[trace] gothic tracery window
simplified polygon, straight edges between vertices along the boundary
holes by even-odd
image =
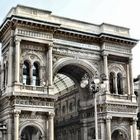
[[[115,74],[112,72],[111,71],[109,78],[110,89],[110,93],[115,93],[115,80],[114,82]]]
[[[23,68],[23,83],[26,85],[30,85],[30,66],[28,62],[26,61],[24,61]]]
[[[25,59],[23,66],[23,75],[22,80],[23,78],[22,82],[26,85],[29,85],[40,86],[39,70],[39,64],[36,62],[33,63],[33,66],[31,66],[29,62],[26,60]]]
[[[123,94],[123,77],[121,73],[120,72],[118,73],[110,72],[109,78],[110,92],[111,93],[115,93],[121,95]]]

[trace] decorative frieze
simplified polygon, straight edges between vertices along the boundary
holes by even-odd
[[[118,113],[117,112],[131,113],[136,113],[136,108],[138,107],[134,106],[127,105],[113,104],[105,104],[107,105],[102,105],[101,109],[102,107],[101,111],[105,112],[103,111],[112,112]]]
[[[45,116],[41,114],[33,113],[22,113],[21,115],[20,113],[20,118],[23,119],[45,119]]]
[[[127,47],[119,45],[113,44],[105,43],[105,50],[112,51],[110,52],[114,51],[115,53],[120,52],[121,53],[130,54],[131,53],[131,49],[130,49]]]
[[[43,99],[37,99],[33,97],[32,98],[30,97],[16,97],[13,101],[13,105],[19,105],[30,106],[43,107],[47,106],[45,107],[54,107],[54,103]]]
[[[45,47],[39,46],[41,45],[29,44],[21,44],[21,48],[25,50],[39,51],[45,52],[43,51],[45,51]]]
[[[52,40],[53,36],[52,34],[44,32],[39,32],[31,30],[19,29],[17,29],[17,35],[23,35],[23,36],[35,38],[48,40]]]

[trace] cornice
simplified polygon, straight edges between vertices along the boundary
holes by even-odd
[[[86,31],[83,31],[77,28],[78,29],[67,28],[69,27],[64,27],[61,24],[48,21],[45,21],[37,19],[26,17],[19,16],[15,15],[10,16],[12,17],[7,17],[3,23],[0,27],[0,37],[1,35],[0,41],[3,35],[9,28],[13,28],[14,29],[18,26],[20,26],[28,28],[40,30],[47,31],[51,32],[55,37],[60,37],[65,38],[74,39],[91,42],[113,42],[126,44],[131,46],[132,47],[136,45],[139,40],[124,36],[107,33],[103,32],[99,33],[94,33]]]

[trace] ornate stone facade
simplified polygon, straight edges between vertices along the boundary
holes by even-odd
[[[136,125],[137,107],[136,98],[133,91],[133,83],[131,59],[132,55],[131,50],[136,44],[138,40],[130,38],[128,28],[121,27],[104,23],[100,25],[98,25],[60,17],[52,15],[50,11],[41,10],[29,7],[19,5],[11,9],[6,18],[0,27],[0,40],[2,44],[2,54],[0,80],[1,85],[0,108],[0,122],[3,127],[0,127],[2,138],[4,140],[61,140],[90,140],[95,139],[95,122],[94,97],[92,97],[88,88],[83,89],[80,87],[80,83],[84,74],[88,74],[89,78],[98,77],[104,73],[106,77],[105,86],[104,90],[100,90],[97,96],[98,135],[101,140],[116,140],[116,138],[120,140],[137,140]]]

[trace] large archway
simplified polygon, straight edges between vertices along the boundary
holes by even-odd
[[[112,133],[112,140],[128,140],[128,136],[127,135],[123,130],[118,129],[116,130]]]
[[[42,136],[41,132],[37,127],[33,126],[29,126],[31,125],[27,126],[22,130],[21,135],[21,140],[42,140]]]
[[[85,73],[90,77],[99,75],[99,72],[90,62],[81,60],[66,58],[62,58],[57,62],[55,63],[53,68],[54,78],[54,93],[61,92],[63,90],[67,91],[76,87],[78,88],[82,78],[83,77]]]

